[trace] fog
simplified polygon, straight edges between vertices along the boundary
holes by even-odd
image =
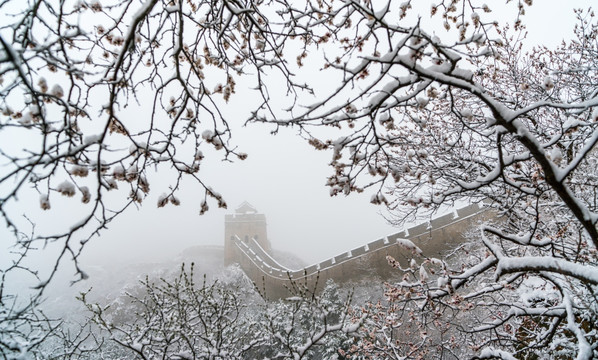
[[[233,128],[233,143],[237,144],[240,150],[250,155],[246,161],[224,162],[217,156],[208,157],[200,173],[227,201],[228,209],[211,208],[205,215],[198,215],[199,204],[203,195],[193,186],[185,186],[181,196],[182,206],[157,209],[153,203],[144,204],[139,210],[128,211],[95,241],[91,242],[86,249],[86,259],[94,264],[109,259],[122,262],[156,260],[172,257],[190,246],[211,244],[222,245],[224,241],[224,215],[230,213],[245,200],[267,217],[269,237],[273,248],[291,252],[308,263],[313,263],[397,231],[382,216],[385,212],[383,208],[369,203],[371,192],[331,197],[325,183],[332,170],[328,165],[332,153],[317,151],[298,136],[297,128],[282,128],[276,136],[269,133],[275,128],[264,124],[251,124],[243,128],[241,120]],[[572,9],[587,6],[588,2],[579,0],[571,2],[551,1],[550,4],[543,2],[527,8],[526,21],[529,32],[526,44],[556,46],[565,38],[570,38],[575,23]],[[248,102],[242,96],[236,95],[231,98],[230,107],[244,107]]]
[[[231,100],[226,109],[239,120],[231,125],[233,132],[232,143],[250,156],[244,161],[225,162],[216,152],[206,157],[199,174],[206,183],[222,194],[228,205],[228,209],[220,209],[210,202],[211,209],[204,215],[199,215],[200,204],[204,195],[197,185],[185,180],[178,195],[182,204],[177,207],[170,205],[160,209],[156,207],[155,198],[160,192],[160,185],[152,184],[152,196],[138,208],[129,208],[85,247],[82,259],[84,264],[126,263],[172,259],[187,248],[198,245],[224,245],[224,217],[246,200],[267,217],[269,238],[273,248],[293,253],[308,263],[313,263],[397,231],[385,221],[383,208],[369,203],[372,191],[344,196],[331,197],[325,183],[332,170],[328,165],[332,153],[317,151],[299,136],[297,128],[281,128],[277,135],[271,135],[272,126],[261,124],[243,125],[252,102],[240,91]],[[562,39],[571,37],[574,20],[572,8],[586,6],[588,2],[579,0],[572,2],[553,1],[536,4],[528,9],[526,20],[529,29],[528,44],[557,45]],[[59,214],[46,212],[41,219],[39,226],[51,227],[54,222],[64,224],[73,221],[77,210],[66,205],[55,204]],[[28,204],[20,204],[23,213],[39,212],[37,194],[30,196],[25,194],[20,198]],[[331,81],[321,78],[322,88]],[[24,139],[11,139],[15,145]]]
[[[394,228],[388,224],[381,215],[383,208],[370,204],[368,193],[331,197],[325,183],[331,170],[327,165],[330,160],[330,154],[326,152],[317,152],[289,129],[284,129],[276,136],[269,134],[265,125],[235,129],[234,135],[241,150],[250,154],[246,161],[224,162],[215,157],[206,159],[201,171],[211,186],[223,195],[228,205],[228,209],[220,209],[213,206],[205,215],[199,215],[199,204],[203,196],[195,184],[187,184],[179,195],[181,202],[180,207],[170,206],[158,209],[153,202],[145,204],[138,210],[130,210],[109,227],[97,241],[90,242],[85,250],[88,261],[95,263],[107,260],[126,261],[153,261],[174,256],[188,247],[198,245],[224,245],[224,215],[231,213],[244,201],[251,203],[259,212],[265,214],[268,222],[268,235],[273,248],[293,253],[309,263],[318,261],[393,232]]]

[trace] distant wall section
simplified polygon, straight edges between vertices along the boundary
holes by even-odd
[[[366,278],[389,279],[400,274],[388,265],[387,256],[391,256],[397,260],[406,268],[413,254],[401,247],[397,239],[409,239],[418,246],[426,257],[441,257],[443,252],[454,247],[464,240],[464,234],[471,226],[489,215],[488,211],[477,204],[474,204],[437,218],[409,228],[348,251],[303,269],[293,270],[286,268],[270,256],[269,242],[265,248],[258,238],[254,240],[250,236],[246,239],[234,234],[227,237],[229,258],[229,263],[237,263],[268,299],[287,298],[291,293],[288,289],[294,285],[290,281],[297,282],[317,291],[321,290],[327,279],[332,279],[338,283]],[[230,227],[231,231],[236,227]]]
[[[255,239],[260,246],[267,252],[271,252],[271,246],[267,236],[267,224],[265,214],[258,214],[256,209],[250,204],[245,202],[235,210],[235,214],[231,214],[225,215],[225,235],[224,262],[225,266],[239,262],[238,258],[239,254],[235,251],[236,246],[233,241],[235,237],[244,242],[248,243],[251,239]]]

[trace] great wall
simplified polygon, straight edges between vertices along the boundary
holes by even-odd
[[[225,215],[225,235],[224,258],[225,265],[238,263],[241,268],[256,285],[265,297],[270,299],[283,298],[293,295],[291,289],[295,283],[317,291],[323,287],[328,278],[340,283],[367,278],[389,279],[397,275],[397,271],[388,265],[387,256],[391,256],[406,266],[413,253],[401,246],[399,239],[408,239],[418,246],[425,257],[440,257],[442,253],[454,247],[465,239],[463,235],[472,224],[480,219],[486,211],[481,205],[473,204],[376,240],[323,261],[301,269],[289,269],[279,263],[270,255],[271,245],[267,236],[265,214],[257,214],[257,210],[248,203],[244,203],[236,210],[236,214]]]

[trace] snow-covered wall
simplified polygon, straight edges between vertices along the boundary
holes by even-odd
[[[245,240],[237,236],[232,236],[230,254],[268,299],[283,298],[292,295],[288,289],[292,287],[290,282],[295,281],[315,291],[320,290],[327,280],[331,278],[338,282],[357,280],[367,276],[385,279],[400,275],[387,264],[387,256],[392,256],[407,268],[407,263],[413,256],[402,239],[407,239],[417,245],[426,257],[438,257],[445,251],[463,240],[463,234],[472,224],[488,214],[487,210],[476,203],[450,213],[387,236],[302,269],[289,269],[280,264],[254,239]]]

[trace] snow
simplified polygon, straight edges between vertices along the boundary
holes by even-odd
[[[431,258],[429,259],[432,264],[436,265],[441,266],[443,265],[443,261],[437,258]]]
[[[452,75],[463,79],[467,81],[472,81],[474,75],[472,71],[464,69],[459,68],[455,68],[452,72]]]
[[[179,3],[176,3],[176,5],[170,5],[165,7],[165,11],[168,13],[172,13],[177,12],[181,10]]]
[[[168,202],[168,198],[167,194],[163,193],[158,197],[157,203],[157,207],[164,207]]]
[[[548,271],[568,275],[576,278],[588,283],[598,285],[598,268],[588,264],[573,263],[562,259],[550,257],[540,257],[526,256],[514,258],[508,258],[498,254],[499,260],[496,271],[497,278],[502,274],[523,271]]]
[[[31,113],[32,112],[25,112],[22,117],[18,122],[23,125],[30,125],[33,121],[33,117]]]
[[[40,77],[37,83],[39,87],[41,92],[46,93],[48,89],[48,85],[46,80],[44,77]]]
[[[461,110],[461,116],[462,116],[467,119],[472,119],[473,115],[472,111],[469,109],[465,109]]]
[[[58,84],[55,84],[50,91],[51,95],[61,98],[64,96],[64,91],[62,87]]]
[[[383,101],[390,96],[403,84],[413,83],[417,80],[416,76],[412,75],[412,76],[405,77],[394,80],[387,82],[377,94],[370,99],[369,103],[369,107],[381,106]]]
[[[559,146],[554,146],[551,152],[551,158],[554,163],[558,165],[559,164],[560,164],[563,159],[563,155],[561,150],[557,147]]]
[[[41,194],[40,197],[40,207],[44,210],[48,210],[51,208],[50,205],[49,199],[47,194]]]
[[[88,175],[88,168],[84,166],[78,165],[74,165],[69,171],[70,174],[74,176],[85,177]]]
[[[404,249],[409,251],[420,255],[422,254],[422,250],[418,247],[410,240],[402,238],[396,238],[396,243]]]
[[[578,347],[579,351],[577,355],[576,360],[589,360],[593,359],[593,351],[592,347],[588,342],[583,332],[579,328],[575,316],[575,314],[571,300],[567,292],[566,291],[563,299],[563,303],[565,306],[567,313],[567,327],[571,332],[575,334],[578,342]]]
[[[82,186],[81,185],[80,190],[82,194],[82,200],[80,200],[84,203],[88,203],[89,202],[91,198],[91,194],[88,187],[86,186]]]
[[[116,165],[113,170],[113,175],[115,179],[124,179],[125,175],[125,170],[123,166],[121,165]]]
[[[429,280],[429,276],[425,268],[422,263],[422,265],[420,265],[419,274],[419,278],[421,283],[425,283]]]
[[[415,259],[411,259],[410,262],[410,267],[415,270],[417,267],[417,263]]]
[[[416,100],[420,108],[423,108],[427,106],[429,102],[429,99],[426,97],[417,97]]]
[[[504,360],[517,360],[511,353],[501,350],[490,347],[488,347],[481,350],[479,357],[481,359],[496,359],[496,358]]]
[[[147,143],[142,141],[138,144],[131,144],[131,146],[129,146],[129,154],[133,155],[137,153],[140,150],[145,150],[147,147]]]
[[[126,178],[128,181],[132,181],[137,178],[138,173],[138,169],[137,164],[132,164],[126,171]]]
[[[99,143],[102,137],[102,134],[97,134],[93,135],[89,135],[84,137],[83,142],[84,145],[90,145],[94,143]]]
[[[61,183],[60,183],[56,189],[58,192],[65,196],[71,197],[75,195],[75,186],[70,182],[66,180]]]
[[[543,90],[549,91],[553,89],[555,85],[551,77],[547,75],[543,80],[542,87],[545,89]]]

